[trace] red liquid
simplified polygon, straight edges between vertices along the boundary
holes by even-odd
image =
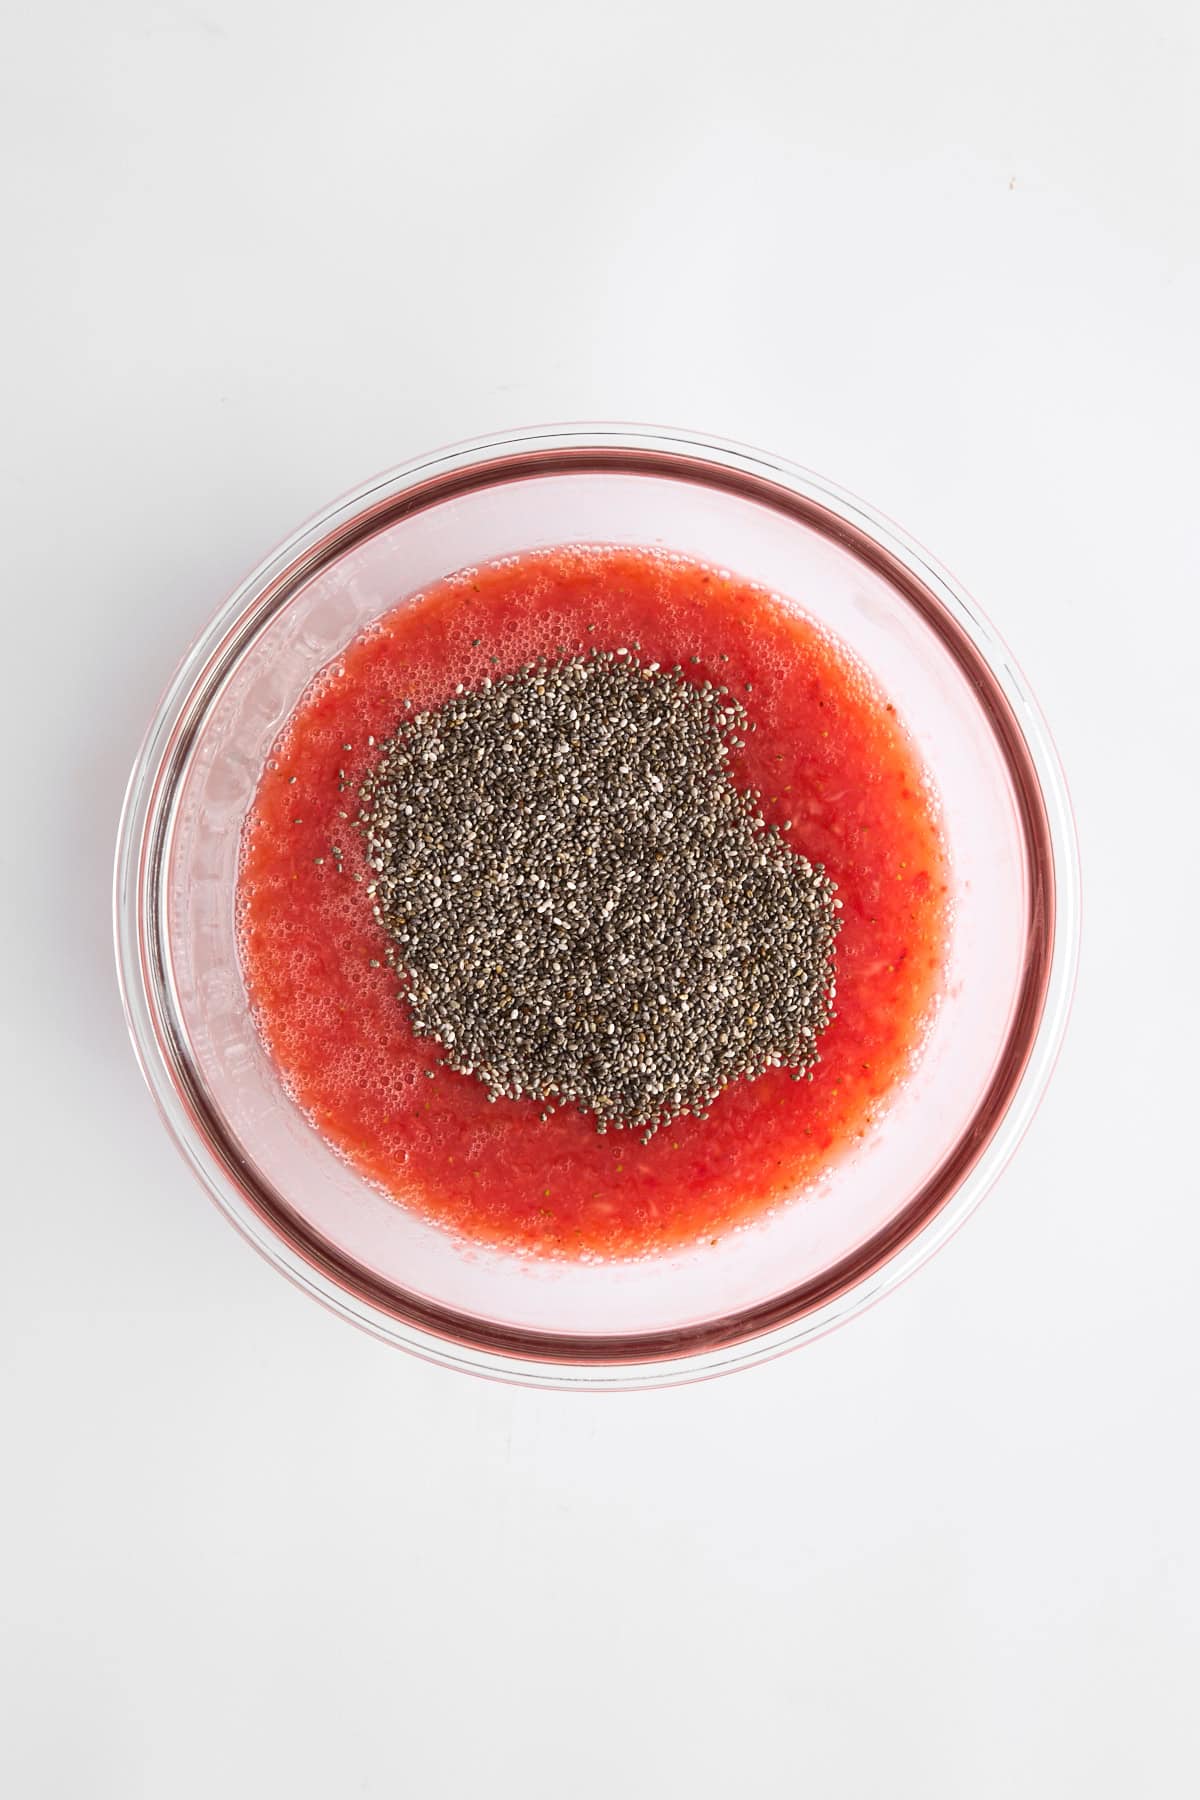
[[[628,1255],[717,1235],[809,1182],[865,1133],[891,1088],[910,1067],[939,988],[947,936],[948,876],[929,790],[894,710],[852,658],[816,627],[744,581],[647,552],[566,548],[519,557],[450,579],[398,608],[354,643],[305,696],[277,746],[247,820],[239,898],[244,970],[260,1030],[293,1095],[319,1129],[364,1175],[404,1202],[465,1236],[544,1254]],[[758,728],[730,764],[737,785],[759,787],[768,822],[794,821],[788,841],[835,877],[844,909],[837,949],[837,1010],[811,1083],[780,1069],[726,1088],[704,1121],[681,1117],[643,1146],[634,1132],[596,1133],[593,1119],[565,1110],[542,1122],[536,1102],[489,1101],[482,1083],[439,1067],[437,1043],[414,1037],[369,899],[356,817],[358,781],[405,709],[420,710],[537,656],[638,644],[642,657],[730,687]],[[329,853],[334,843],[344,852],[342,874]]]

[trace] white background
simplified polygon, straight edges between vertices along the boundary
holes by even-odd
[[[0,1792],[19,1800],[391,1795],[591,1800],[612,1795],[1170,1796],[1195,1793],[1200,1565],[1197,1549],[1196,750],[1200,16],[1188,0],[863,3],[315,4],[306,0],[50,0],[9,10],[3,75],[3,828],[0,832],[4,1195],[0,1283]],[[158,1126],[124,1039],[109,952],[108,873],[121,791],[143,725],[176,656],[228,589],[281,535],[348,485],[432,445],[514,424],[589,416],[669,422],[755,442],[822,470],[898,518],[963,577],[1010,639],[1056,730],[1079,812],[1087,913],[1078,1006],[1055,1084],[1015,1164],[954,1244],[903,1290],[843,1332],[763,1370],[680,1392],[597,1398],[503,1390],[419,1365],[335,1322],[254,1257],[201,1195]]]

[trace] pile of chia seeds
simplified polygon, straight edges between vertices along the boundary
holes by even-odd
[[[373,911],[393,940],[390,953],[418,1033],[438,1040],[447,1066],[485,1082],[491,1097],[532,1098],[547,1112],[566,1105],[595,1115],[598,1129],[633,1128],[646,1137],[681,1113],[701,1116],[728,1083],[783,1065],[802,1078],[817,1060],[817,1041],[832,1017],[837,909],[833,883],[760,816],[758,792],[737,790],[727,768],[731,751],[744,747],[748,715],[723,687],[698,683],[621,650],[531,664],[403,721],[363,784],[358,824],[365,837]]]

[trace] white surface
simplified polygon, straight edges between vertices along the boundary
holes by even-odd
[[[317,5],[296,0],[67,1],[10,15],[2,90],[5,567],[3,1104],[7,1185],[0,1278],[5,1471],[0,1487],[0,1790],[7,1796],[579,1796],[631,1794],[991,1797],[1193,1793],[1200,1600],[1195,1404],[1200,1230],[1194,1140],[1194,735],[1200,168],[1194,7],[1028,0],[999,9],[939,4]],[[899,1294],[839,1335],[762,1371],[691,1390],[597,1400],[488,1388],[406,1361],[322,1314],[249,1253],[193,1186],[155,1121],[123,1038],[108,947],[108,867],[120,793],[145,717],[183,642],[259,553],[340,488],[432,444],[506,425],[575,415],[672,421],[775,447],[855,489],[900,519],[960,573],[1010,638],[1054,725],[1079,807],[1087,926],[1077,1013],[1055,1085],[1016,1164],[950,1249]]]

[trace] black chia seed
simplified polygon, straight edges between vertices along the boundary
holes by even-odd
[[[727,766],[730,750],[743,746],[748,715],[726,691],[640,661],[625,648],[532,664],[403,720],[362,785],[359,820],[371,876],[366,895],[393,942],[389,952],[419,1034],[439,1041],[445,1065],[484,1082],[491,1098],[531,1098],[549,1112],[568,1104],[595,1115],[599,1130],[631,1127],[647,1137],[681,1113],[702,1116],[727,1084],[783,1065],[803,1077],[818,1060],[817,1041],[833,1016],[838,899],[824,870],[794,851],[757,808],[762,795],[734,787]]]

